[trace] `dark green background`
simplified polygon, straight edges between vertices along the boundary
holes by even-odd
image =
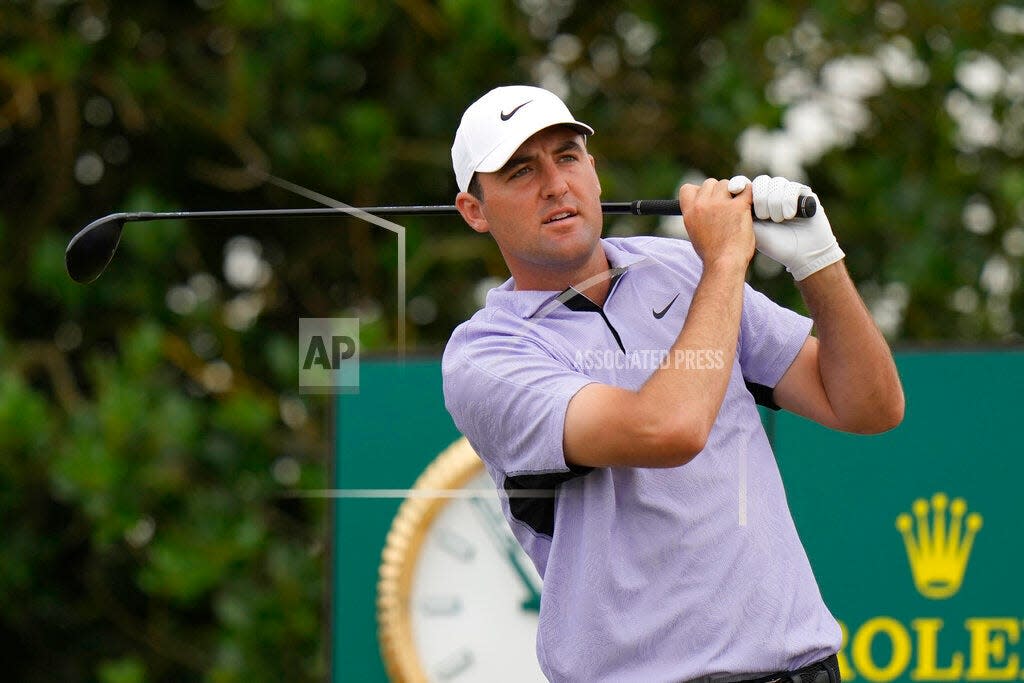
[[[1024,617],[1024,589],[1018,576],[1022,558],[1020,489],[1024,471],[1016,429],[1022,416],[1017,394],[1024,381],[1024,352],[904,352],[896,355],[907,396],[906,421],[892,433],[868,437],[836,433],[784,412],[768,417],[792,510],[825,599],[853,637],[865,622],[884,616],[897,620],[913,645],[910,660],[896,680],[909,680],[920,659],[912,620],[938,617],[945,623],[937,638],[937,666],[947,669],[957,652],[963,653],[964,677],[970,666],[970,641],[963,622],[969,618]],[[443,405],[438,360],[412,360],[402,363],[377,361],[363,363],[360,395],[340,396],[336,405],[337,453],[334,485],[339,488],[407,488],[436,455],[458,435]],[[335,503],[334,681],[385,681],[377,647],[374,599],[380,553],[399,500],[346,500]],[[967,499],[968,510],[983,516],[961,591],[947,600],[930,600],[916,592],[896,518],[918,498],[930,499],[936,491]],[[894,653],[885,633],[874,638],[870,657],[876,668],[886,669]],[[847,679],[878,680],[877,674],[861,670],[846,645]],[[1011,637],[1006,646],[1006,658],[1023,650]],[[1015,667],[1008,658],[991,660],[989,668]]]

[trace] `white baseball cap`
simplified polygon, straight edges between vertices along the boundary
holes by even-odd
[[[549,91],[538,87],[515,85],[495,88],[480,98],[466,109],[456,134],[452,150],[452,160],[458,186],[461,191],[467,191],[474,172],[493,172],[501,169],[519,146],[539,130],[555,125],[570,125],[586,136],[595,133],[591,127],[576,120],[561,99]]]

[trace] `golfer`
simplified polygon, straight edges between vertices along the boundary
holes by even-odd
[[[486,463],[513,532],[544,579],[536,647],[541,669],[551,681],[601,682],[766,681],[837,682],[840,629],[825,605],[793,523],[776,461],[760,420],[757,403],[787,410],[834,429],[865,434],[890,430],[902,421],[905,400],[891,354],[845,269],[843,255],[821,204],[812,218],[794,218],[798,199],[811,189],[781,178],[710,180],[678,191],[689,241],[654,237],[602,238],[601,186],[586,142],[593,129],[576,120],[558,96],[539,88],[509,85],[489,92],[465,110],[452,149],[459,212],[471,229],[494,237],[512,278],[488,293],[485,307],[455,330],[443,355],[444,399],[455,423]],[[782,308],[744,283],[755,248],[781,263],[793,276],[812,318]],[[796,491],[829,506],[829,481],[814,491]]]

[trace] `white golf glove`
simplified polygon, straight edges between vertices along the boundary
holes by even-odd
[[[833,234],[830,224],[819,201],[816,212],[811,218],[795,218],[799,197],[806,195],[815,196],[808,186],[779,177],[758,176],[752,182],[745,176],[739,175],[729,179],[728,190],[735,195],[743,191],[748,184],[752,184],[753,192],[754,230],[757,250],[785,266],[797,282],[838,261],[845,256]]]

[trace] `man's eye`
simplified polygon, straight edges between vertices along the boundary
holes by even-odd
[[[521,177],[529,171],[529,167],[524,167],[520,168],[514,172],[508,177],[511,179]]]
[[[578,159],[576,155],[570,154],[568,154],[561,157],[562,162],[563,161],[577,161]]]

